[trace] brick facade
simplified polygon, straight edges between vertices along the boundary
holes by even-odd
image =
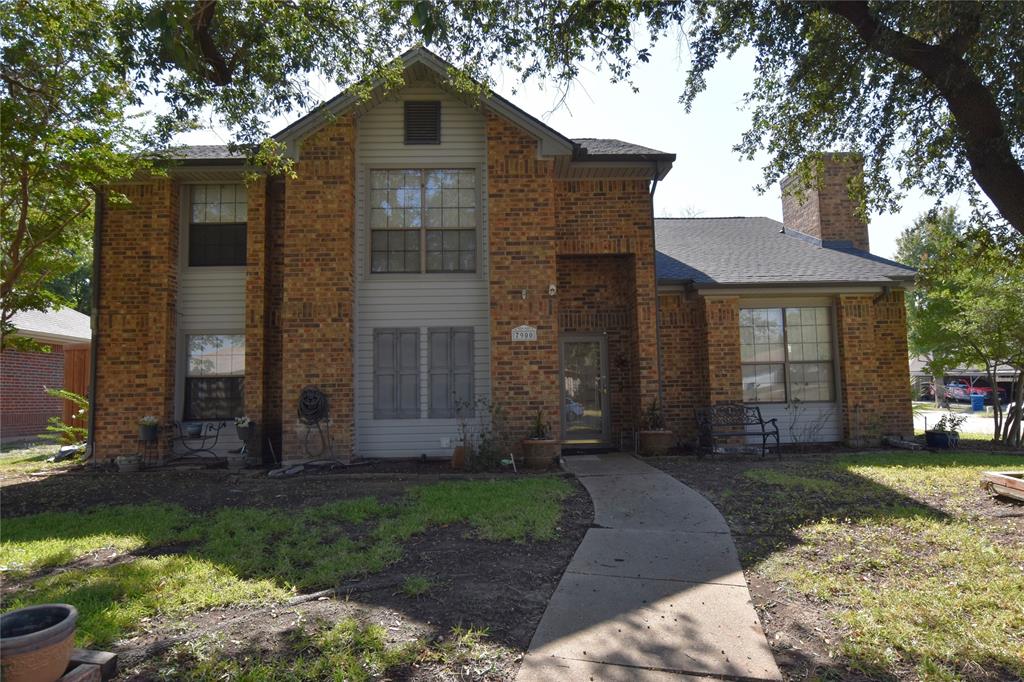
[[[695,409],[708,404],[708,370],[706,341],[705,304],[703,299],[695,294],[675,293],[660,295],[660,307],[664,410],[667,425],[683,443],[696,439]]]
[[[527,435],[532,421],[539,410],[556,433],[559,429],[560,409],[558,327],[558,299],[548,296],[548,286],[558,282],[554,244],[556,235],[554,173],[554,161],[537,158],[537,140],[503,118],[488,112],[486,116],[487,144],[487,185],[489,212],[491,371],[492,398],[505,409],[510,436],[517,440]],[[521,325],[537,327],[537,342],[512,342],[511,329]]]
[[[354,428],[353,307],[354,298],[355,178],[355,126],[352,114],[337,119],[303,141],[295,177],[286,178],[282,259],[283,288],[282,293],[282,450],[286,461],[307,459],[319,455],[320,445],[314,441],[308,454],[303,446],[307,429],[297,418],[298,397],[303,388],[312,384],[328,396],[331,418],[330,428],[335,456],[348,456],[352,453]]]
[[[786,227],[825,241],[835,240],[852,242],[854,246],[865,251],[869,251],[869,244],[867,224],[858,214],[856,202],[850,197],[848,184],[863,171],[863,160],[859,155],[834,153],[821,155],[820,175],[815,186],[805,189],[802,202],[796,197],[797,178],[787,177],[782,182],[783,222]]]
[[[906,333],[906,314],[903,291],[895,291],[887,294],[843,295],[838,297],[837,311],[843,430],[845,438],[854,443],[872,443],[886,435],[912,436],[913,432],[913,417],[907,393],[910,387]]]
[[[63,401],[46,395],[45,388],[61,388],[64,384],[64,351],[61,345],[47,344],[50,352],[26,352],[7,349],[0,352],[0,439],[5,442],[34,439],[44,432],[50,417],[63,415]]]
[[[96,398],[94,412],[96,459],[101,461],[138,451],[138,420],[145,415],[157,416],[166,437],[174,415],[173,407],[176,341],[176,303],[177,299],[179,186],[170,179],[161,178],[145,182],[117,186],[111,189],[126,196],[129,203],[106,201],[101,241],[100,294],[96,313],[98,321]],[[166,454],[169,444],[166,438],[160,438],[159,454]]]
[[[263,448],[263,435],[267,421],[266,406],[266,354],[269,300],[268,295],[269,286],[268,267],[268,227],[267,182],[265,177],[261,177],[247,184],[247,239],[245,301],[245,365],[244,404],[247,415],[257,423],[247,447],[254,457],[261,457]]]
[[[705,349],[707,360],[708,391],[707,400],[710,405],[733,402],[742,402],[742,377],[740,357],[739,306],[738,296],[709,296],[704,298],[705,314]]]

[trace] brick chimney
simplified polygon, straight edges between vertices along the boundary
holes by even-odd
[[[863,157],[854,153],[822,153],[815,178],[804,192],[804,199],[801,203],[794,194],[799,189],[800,179],[797,175],[789,175],[781,181],[783,212],[783,223],[786,229],[796,231],[823,241],[846,241],[865,251],[869,251],[868,224],[857,215],[857,202],[849,197],[849,182],[863,172]]]

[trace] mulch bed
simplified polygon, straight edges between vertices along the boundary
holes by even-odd
[[[419,639],[430,641],[449,635],[454,626],[484,628],[493,650],[478,670],[466,669],[464,679],[511,679],[566,565],[592,522],[593,508],[585,490],[573,480],[574,492],[566,499],[558,537],[553,541],[521,543],[487,541],[470,537],[468,528],[461,525],[431,529],[406,541],[404,558],[381,573],[344,583],[338,595],[289,606],[254,609],[237,608],[213,609],[178,622],[150,622],[145,633],[116,646],[128,679],[152,679],[163,664],[160,656],[174,643],[216,632],[221,642],[240,651],[275,651],[283,648],[289,629],[321,620],[333,622],[349,617],[383,626],[395,643]],[[46,476],[8,475],[3,479],[3,518],[50,511],[84,510],[97,506],[159,502],[178,504],[194,512],[208,512],[225,507],[255,507],[287,510],[369,495],[384,501],[402,498],[409,487],[453,478],[448,464],[409,462],[361,471],[380,475],[353,477],[345,473],[270,479],[262,472],[231,472],[224,470],[160,470],[126,474],[75,468]],[[452,671],[429,665],[402,671],[399,679],[433,680],[452,676]],[[400,585],[410,575],[427,577],[434,583],[428,594],[415,598],[404,595]],[[88,559],[88,565],[104,565],[102,553]]]

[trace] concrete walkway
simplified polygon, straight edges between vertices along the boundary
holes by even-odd
[[[521,682],[567,680],[676,682],[710,677],[773,680],[781,679],[749,595],[729,529],[719,511],[701,495],[666,474],[630,456],[617,454],[566,457],[566,468],[577,476],[593,498],[596,527],[588,531],[561,579],[535,633],[517,678]]]

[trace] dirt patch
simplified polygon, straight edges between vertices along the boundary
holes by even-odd
[[[429,680],[462,675],[464,679],[512,679],[555,586],[593,518],[592,503],[583,488],[572,479],[573,491],[565,501],[556,539],[543,542],[493,542],[473,537],[469,527],[461,524],[430,529],[405,541],[403,558],[385,570],[362,579],[345,582],[337,594],[290,606],[212,609],[182,620],[156,618],[143,624],[142,633],[111,648],[121,653],[126,679],[165,678],[177,652],[171,648],[211,640],[226,651],[266,655],[287,651],[288,634],[297,627],[349,618],[380,625],[394,642],[433,641],[450,637],[454,627],[482,628],[488,633],[475,661],[460,661],[458,674],[435,660],[401,670],[397,679]],[[289,510],[371,495],[382,501],[402,499],[410,487],[453,478],[448,469],[431,468],[428,473],[398,472],[378,476],[310,475],[275,480],[257,472],[231,472],[224,470],[172,470],[124,474],[80,469],[53,473],[44,477],[10,476],[3,481],[3,518],[49,511],[85,510],[99,506],[161,502],[181,505],[193,512],[206,513],[225,507],[254,507]],[[93,568],[145,556],[189,552],[189,544],[159,547],[123,555],[100,549],[75,563],[74,568]],[[409,596],[401,587],[409,575],[427,578],[430,587],[420,597]],[[24,584],[54,571],[45,571],[19,583]]]

